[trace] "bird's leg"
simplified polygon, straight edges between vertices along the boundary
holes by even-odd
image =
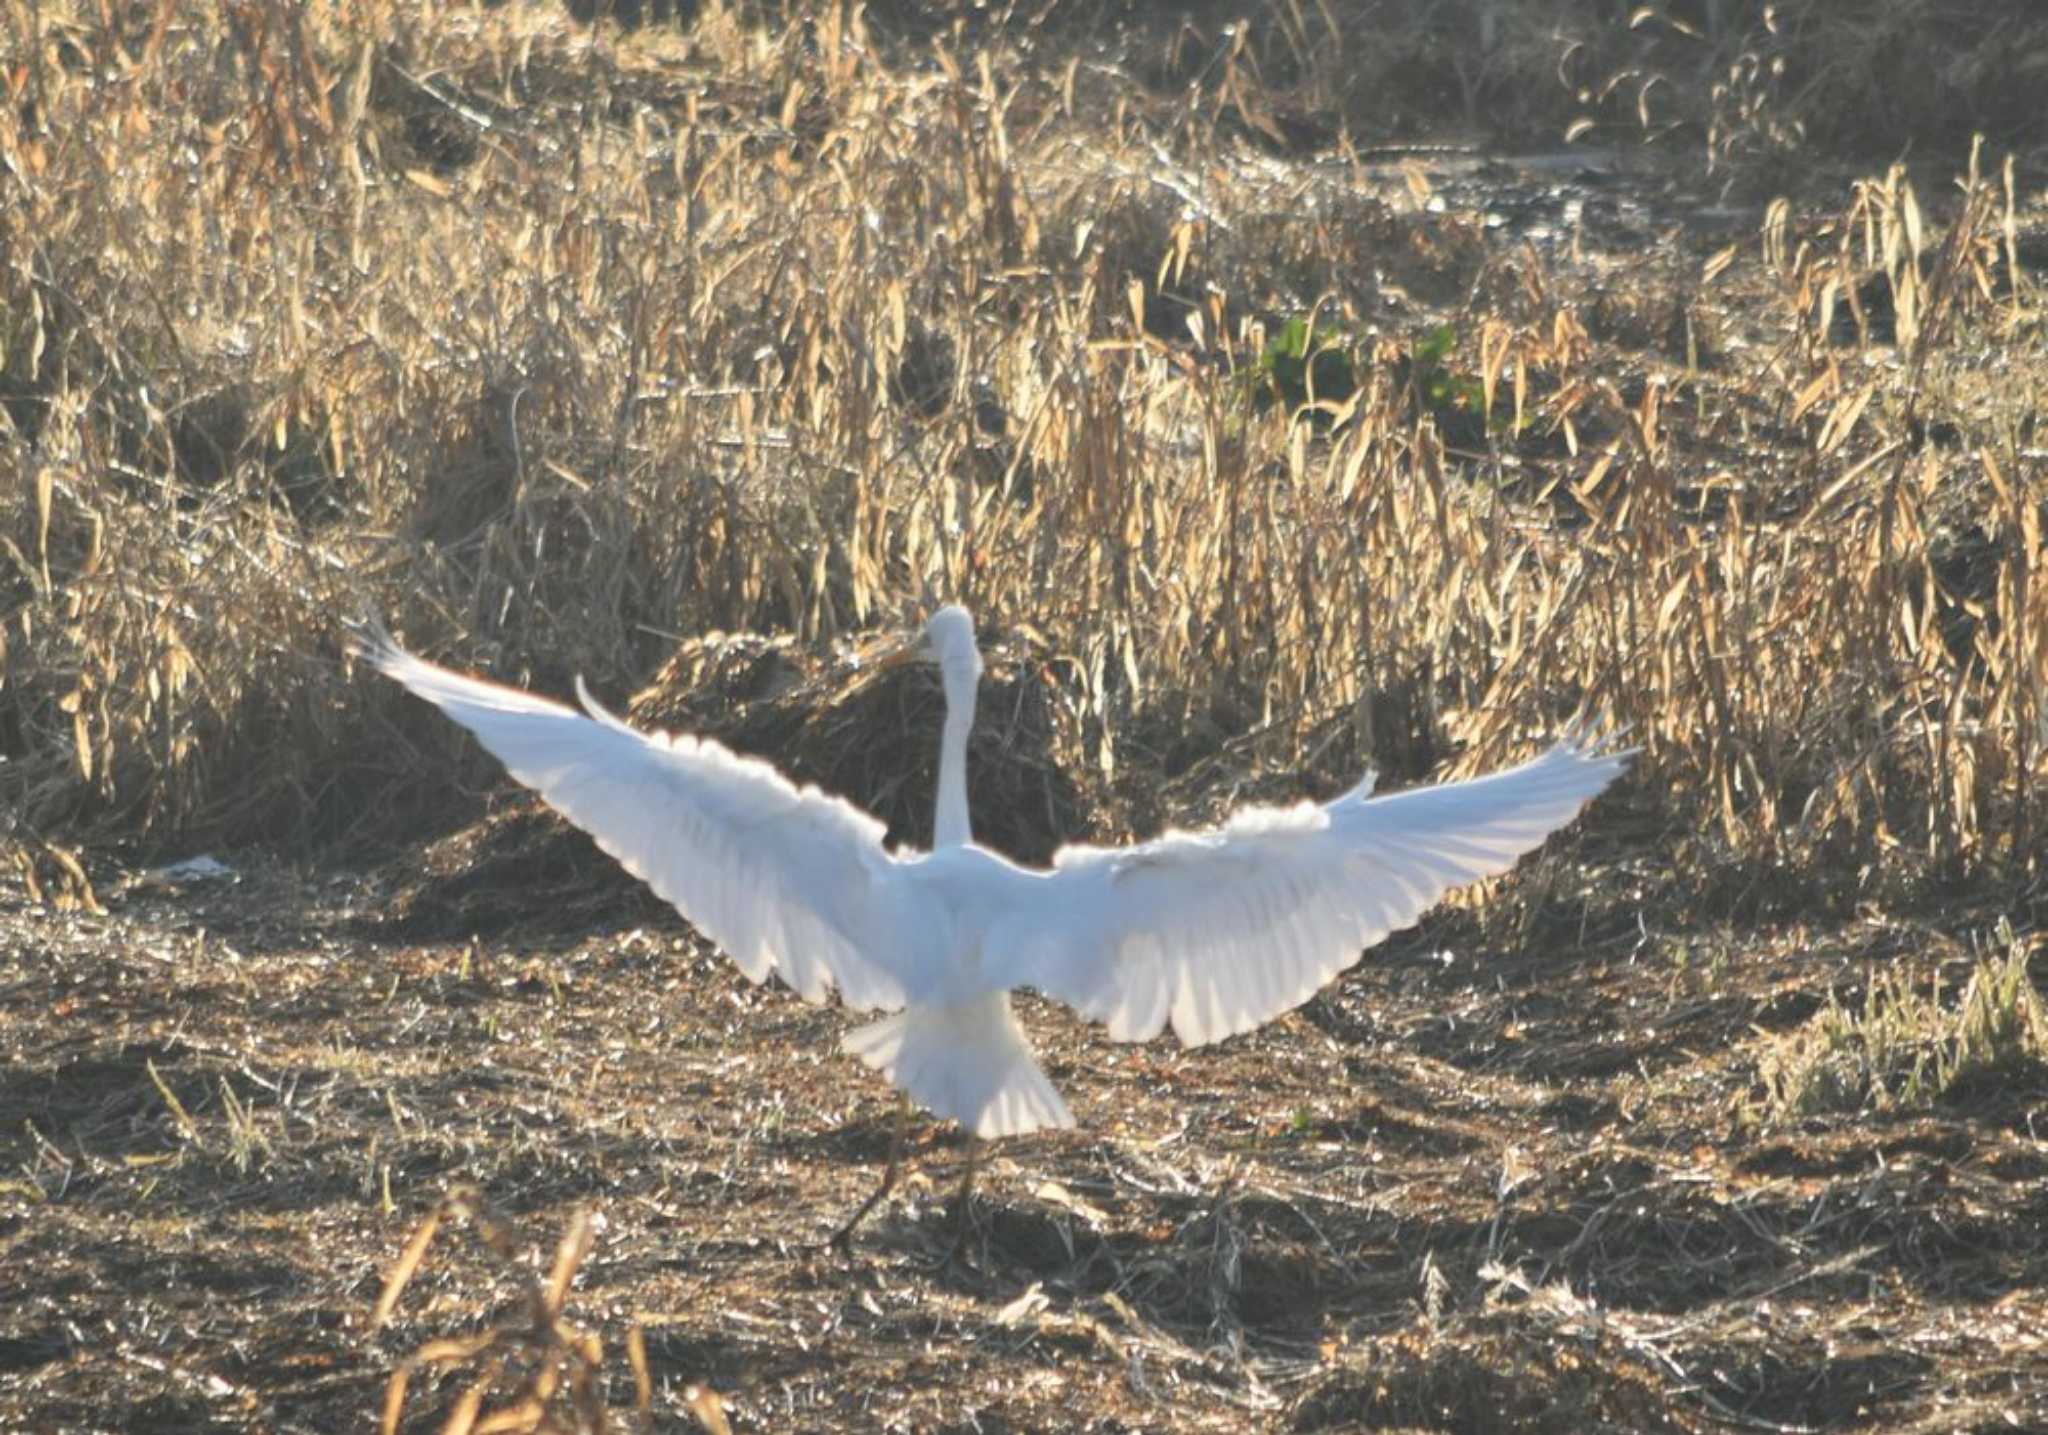
[[[901,1093],[895,1120],[893,1125],[886,1170],[881,1184],[831,1237],[831,1244],[844,1254],[851,1255],[853,1233],[862,1220],[891,1192],[898,1179],[910,1110],[910,1101],[907,1093]]]
[[[961,1260],[970,1234],[981,1234],[979,1224],[974,1220],[972,1208],[972,1189],[982,1156],[985,1144],[981,1139],[970,1134],[968,1138],[968,1153],[960,1184],[953,1201],[952,1218],[955,1229],[953,1242],[941,1264],[950,1264]]]
[[[968,1153],[960,1185],[955,1198],[956,1212],[963,1217],[968,1213],[974,1180],[978,1172],[984,1144],[979,1138],[969,1135],[968,1140]]]

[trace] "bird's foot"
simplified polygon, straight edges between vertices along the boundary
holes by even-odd
[[[897,1184],[902,1171],[902,1158],[909,1113],[908,1095],[900,1099],[892,1129],[887,1164],[881,1184],[830,1237],[829,1245],[849,1260],[852,1256],[852,1237],[855,1230],[873,1209],[888,1197]]]
[[[929,1264],[932,1270],[956,1268],[978,1275],[985,1272],[990,1264],[989,1249],[989,1227],[987,1221],[979,1215],[971,1195],[964,1193],[950,1205],[946,1220],[952,1229],[950,1239],[943,1253]]]
[[[826,1243],[829,1248],[848,1260],[853,1258],[853,1237],[856,1230],[875,1207],[885,1199],[894,1183],[892,1179],[866,1199],[839,1228],[834,1231]]]

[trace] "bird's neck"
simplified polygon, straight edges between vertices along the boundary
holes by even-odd
[[[962,846],[972,841],[966,781],[966,751],[974,718],[975,682],[963,674],[960,679],[947,678],[947,712],[942,734],[934,835],[934,848]]]

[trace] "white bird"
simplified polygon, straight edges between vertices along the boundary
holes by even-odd
[[[1145,1041],[1170,1026],[1191,1047],[1245,1032],[1297,1007],[1389,933],[1412,924],[1450,888],[1504,872],[1608,785],[1629,759],[1580,726],[1534,760],[1481,778],[1372,797],[1373,775],[1331,802],[1241,809],[1225,826],[1114,848],[1066,846],[1047,870],[1023,867],[972,840],[965,755],[982,666],[969,613],[951,605],[932,614],[919,641],[898,655],[936,660],[945,695],[933,852],[885,849],[883,824],[839,797],[789,782],[769,764],[692,736],[640,733],[600,706],[578,678],[582,710],[443,668],[407,653],[376,627],[363,632],[359,651],[381,671],[464,726],[511,771],[667,901],[759,983],[775,973],[809,1002],[836,988],[849,1009],[894,1013],[845,1034],[842,1046],[922,1105],[985,1139],[1074,1124],[1071,1111],[1040,1068],[1010,1005],[1010,990],[1028,986],[1105,1025],[1114,1041]],[[896,1149],[883,1185],[836,1235],[840,1244],[895,1180]]]

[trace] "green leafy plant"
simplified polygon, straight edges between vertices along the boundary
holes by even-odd
[[[1305,315],[1289,318],[1268,340],[1247,378],[1251,403],[1256,411],[1264,412],[1276,403],[1285,403],[1291,412],[1307,409],[1330,417],[1357,392],[1364,363],[1355,338],[1335,330],[1318,330]]]
[[[1491,419],[1486,410],[1484,388],[1478,376],[1454,368],[1448,361],[1458,337],[1452,325],[1442,323],[1426,332],[1414,345],[1406,365],[1405,380],[1412,385],[1419,406],[1429,412],[1445,434],[1465,434],[1477,419],[1481,435],[1491,429]]]

